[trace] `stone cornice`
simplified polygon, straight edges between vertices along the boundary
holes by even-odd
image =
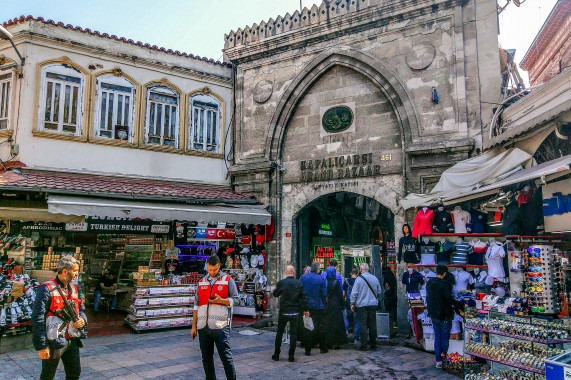
[[[433,155],[445,153],[470,152],[475,147],[475,141],[471,138],[462,138],[464,139],[452,140],[448,140],[433,142],[419,142],[408,145],[405,149],[406,153],[412,156],[429,155]]]
[[[332,39],[357,30],[378,27],[424,15],[465,4],[468,0],[400,0],[387,2],[383,0],[361,0],[364,5],[357,0],[337,0],[330,3],[324,1],[318,9],[315,5],[310,9],[305,8],[300,14],[297,10],[293,15],[286,14],[283,18],[271,19],[258,25],[254,24],[225,35],[225,53],[232,62],[243,62],[255,59],[272,51],[301,47],[315,41]],[[346,7],[343,12],[337,12],[344,3]],[[333,26],[335,33],[330,33]]]

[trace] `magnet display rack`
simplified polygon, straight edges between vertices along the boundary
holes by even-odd
[[[123,321],[137,333],[150,330],[191,326],[192,322],[192,316],[196,286],[195,284],[186,284],[183,285],[136,286],[133,294],[132,301],[133,302],[129,309],[129,316]],[[165,302],[156,302],[161,299]]]
[[[530,378],[539,380],[545,378],[545,367],[538,368],[531,366],[523,360],[519,362],[508,361],[503,358],[492,357],[487,355],[487,353],[478,353],[472,352],[465,347],[474,340],[474,332],[482,335],[482,341],[494,346],[501,342],[512,341],[530,342],[532,353],[538,347],[543,347],[558,348],[564,350],[571,348],[571,338],[554,340],[548,339],[542,339],[507,333],[500,331],[473,326],[466,324],[464,325],[465,343],[464,354],[476,358],[484,359],[490,363],[491,373],[497,375],[499,371],[511,367],[530,372]],[[515,322],[514,316],[510,314],[511,322],[521,324],[523,329],[527,325],[534,325],[538,322],[537,318],[520,316],[516,319],[522,322]],[[502,313],[492,311],[489,315],[488,319],[495,319],[504,320],[509,317]],[[541,325],[548,323],[553,323],[554,327],[563,328],[566,324],[558,324],[541,319]]]

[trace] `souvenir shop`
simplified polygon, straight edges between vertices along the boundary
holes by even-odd
[[[408,298],[411,335],[428,350],[433,350],[433,334],[432,323],[426,312],[426,283],[435,276],[435,266],[447,265],[457,305],[452,326],[449,354],[443,365],[450,372],[460,374],[471,380],[496,379],[545,379],[555,367],[545,363],[558,355],[564,355],[571,350],[571,320],[568,309],[571,298],[571,267],[569,260],[571,253],[571,209],[569,205],[571,182],[569,166],[560,170],[557,163],[550,163],[553,170],[547,171],[545,165],[523,170],[517,175],[462,195],[438,200],[425,207],[418,207],[412,227],[405,224],[397,251],[398,259],[407,263],[407,270],[401,274]]]
[[[99,315],[108,314],[111,308],[116,309],[112,314],[136,332],[153,329],[190,326],[196,285],[206,273],[205,262],[208,256],[216,254],[221,258],[222,269],[236,279],[240,296],[240,304],[233,309],[236,316],[261,317],[267,307],[265,266],[266,260],[265,242],[271,240],[273,232],[270,215],[259,207],[251,215],[242,215],[247,224],[235,222],[236,216],[229,215],[230,222],[174,221],[158,221],[138,218],[90,217],[63,220],[60,214],[58,222],[7,220],[0,221],[0,303],[0,331],[4,336],[23,334],[30,331],[31,308],[37,287],[42,283],[54,277],[57,264],[62,256],[72,255],[80,262],[80,274],[76,280],[85,301],[90,325],[98,320],[97,314],[93,314],[95,292],[104,275],[110,273],[116,285],[113,289],[103,289],[99,304]],[[44,214],[41,219],[50,220]]]

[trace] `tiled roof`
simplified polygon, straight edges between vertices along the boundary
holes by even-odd
[[[79,31],[88,34],[115,40],[153,50],[160,51],[165,53],[189,58],[203,61],[212,64],[222,66],[231,66],[225,63],[211,59],[206,58],[183,52],[177,50],[167,49],[146,43],[143,43],[139,41],[135,42],[134,40],[116,36],[117,35],[110,35],[107,33],[102,33],[98,31],[93,31],[88,28],[83,28],[60,22],[56,22],[50,19],[46,20],[41,17],[34,17],[29,15],[27,16],[21,16],[18,18],[11,19],[3,23],[4,28],[5,27],[32,20],[46,24]]]
[[[215,201],[222,202],[229,201],[233,203],[256,203],[252,196],[233,192],[229,187],[206,185],[189,184],[183,182],[165,181],[86,174],[80,174],[29,169],[21,168],[21,174],[11,171],[0,174],[0,190],[8,188],[21,191],[30,190],[42,191],[49,193],[61,193],[106,196],[132,196],[138,199],[154,199],[167,201],[171,200],[184,201]]]

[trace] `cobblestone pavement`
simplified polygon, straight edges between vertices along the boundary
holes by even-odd
[[[354,378],[389,379],[456,379],[434,367],[433,355],[402,346],[382,346],[373,352],[359,352],[351,344],[340,350],[332,350],[325,354],[320,354],[318,349],[313,350],[310,357],[304,356],[302,347],[297,349],[295,363],[288,363],[287,358],[287,346],[282,346],[282,354],[280,362],[271,361],[275,333],[263,330],[254,330],[260,335],[246,336],[237,333],[245,327],[231,331],[231,343],[238,375],[238,379],[339,379]],[[84,342],[85,346],[82,350],[82,379],[126,379],[204,379],[198,341],[190,340],[190,330],[186,329],[139,334],[121,335],[90,338]],[[0,355],[0,379],[39,379],[41,362],[34,350],[30,349]],[[218,379],[225,379],[221,362],[215,353]],[[55,379],[63,379],[64,375],[61,364]]]

